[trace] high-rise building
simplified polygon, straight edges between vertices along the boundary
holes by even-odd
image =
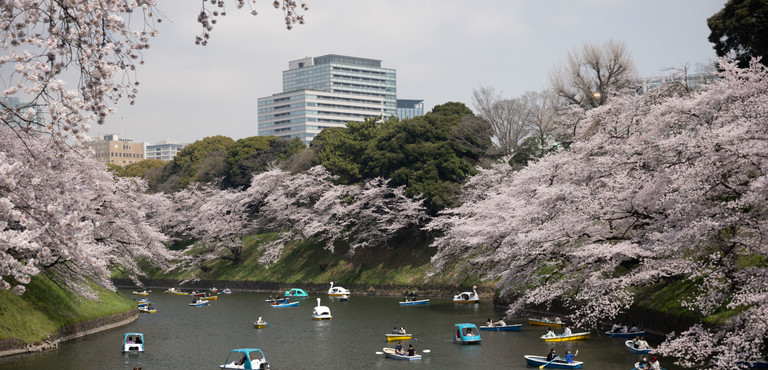
[[[283,92],[271,96],[258,99],[258,136],[271,135],[288,138],[300,137],[307,144],[323,129],[330,127],[343,127],[350,121],[362,122],[365,118],[381,116],[385,118],[397,115],[396,82],[396,73],[394,69],[382,68],[380,60],[331,54],[318,57],[309,57],[289,62],[289,69],[283,72]]]
[[[94,150],[96,158],[106,163],[110,163],[123,166],[140,161],[144,159],[144,142],[137,142],[127,139],[120,139],[116,133],[111,135],[105,135],[87,144]]]
[[[413,118],[424,114],[424,107],[423,100],[403,99],[397,99],[397,117],[401,120]]]
[[[166,161],[171,161],[175,156],[185,145],[181,144],[168,140],[152,144],[146,145],[145,151],[145,155],[146,159],[158,159]]]

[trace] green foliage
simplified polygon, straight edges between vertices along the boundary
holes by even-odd
[[[746,68],[753,57],[762,56],[761,63],[768,66],[768,0],[730,0],[725,4],[724,8],[706,21],[711,31],[708,40],[713,43],[718,56],[729,56],[739,61],[739,67]]]
[[[483,139],[476,133],[467,140],[456,140],[461,135],[470,136],[465,126],[459,132],[456,127],[461,127],[464,118],[472,115],[471,110],[461,103],[451,102],[438,106],[424,116],[400,121],[394,119],[383,122],[367,118],[365,122],[350,122],[346,128],[325,129],[312,143],[319,147],[318,158],[321,164],[338,177],[339,183],[350,184],[377,177],[388,178],[393,186],[405,185],[407,194],[412,197],[423,195],[427,206],[433,212],[453,205],[461,183],[473,174],[473,167],[492,145],[489,139]],[[467,145],[468,140],[476,147],[470,149]]]
[[[126,166],[116,173],[117,176],[126,177],[145,177],[146,173],[151,170],[160,169],[164,168],[168,162],[158,159],[146,159],[141,161],[130,164]]]
[[[150,189],[154,190],[169,191],[179,190],[196,181],[205,182],[225,175],[225,162],[227,149],[236,143],[231,138],[223,136],[211,136],[198,141],[183,148],[168,165],[164,167],[162,175],[155,180],[149,182]]]
[[[228,148],[226,162],[228,170],[223,186],[233,188],[247,188],[250,184],[253,175],[267,170],[269,166],[280,161],[283,161],[304,149],[305,145],[298,137],[292,140],[270,136],[255,136],[250,138],[240,139]]]

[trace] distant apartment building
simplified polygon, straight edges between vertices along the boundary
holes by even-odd
[[[403,99],[397,99],[397,117],[401,120],[408,119],[424,115],[424,107],[423,100]]]
[[[171,161],[175,156],[185,145],[181,144],[168,140],[146,145],[145,150],[145,159],[158,159],[166,161]]]
[[[95,157],[102,162],[125,166],[145,159],[145,146],[143,142],[136,142],[126,139],[120,139],[117,134],[101,136],[97,139],[87,143],[95,152]]]
[[[381,116],[385,118],[397,116],[396,79],[396,70],[389,68],[382,68],[380,60],[331,54],[318,57],[309,57],[289,62],[289,69],[283,72],[283,92],[258,99],[258,136],[272,135],[287,138],[298,137],[307,144],[323,129],[331,127],[343,127],[350,121],[362,122],[367,118]]]
[[[2,110],[3,121],[7,123],[13,122],[19,126],[24,127],[30,124],[39,124],[42,120],[42,110],[40,107],[28,102],[23,102],[17,97],[3,97],[0,101],[0,106]],[[31,114],[30,108],[35,112]]]
[[[692,74],[674,73],[666,75],[646,77],[638,80],[638,85],[637,92],[641,93],[670,84],[675,83],[682,87],[686,87],[690,90],[696,90],[700,88],[704,85],[712,82],[716,79],[714,74],[702,73]]]

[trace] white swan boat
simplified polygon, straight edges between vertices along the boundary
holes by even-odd
[[[472,292],[463,292],[454,296],[453,301],[455,303],[479,303],[479,297],[476,291],[476,286],[472,286]]]
[[[330,288],[328,291],[328,295],[331,296],[336,297],[340,297],[345,295],[349,295],[351,294],[349,290],[340,286],[338,286],[334,287],[334,283],[333,282],[329,283],[331,284]]]

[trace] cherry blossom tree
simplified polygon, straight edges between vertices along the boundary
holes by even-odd
[[[698,288],[678,301],[698,315],[728,314],[726,321],[718,325],[699,324],[679,334],[671,333],[659,348],[660,353],[678,357],[680,365],[723,369],[735,367],[738,361],[753,361],[765,353],[768,328],[764,318],[768,310],[766,224],[768,129],[768,70],[755,61],[748,69],[738,69],[734,63],[723,63],[721,79],[689,95],[669,94],[663,89],[615,97],[601,107],[590,110],[576,132],[576,140],[569,150],[549,154],[515,173],[503,162],[481,172],[467,184],[461,207],[445,211],[426,228],[443,233],[434,243],[439,249],[433,260],[438,270],[447,262],[463,259],[490,278],[501,278],[502,293],[514,298],[511,310],[559,301],[572,309],[574,319],[582,327],[596,327],[602,320],[610,320],[634,304],[638,291],[658,283],[682,282]]]
[[[333,176],[323,166],[316,166],[304,173],[292,174],[276,168],[254,176],[250,187],[242,191],[193,186],[169,196],[167,212],[156,219],[164,231],[173,237],[197,239],[208,246],[207,252],[199,255],[193,265],[201,260],[216,258],[230,259],[237,264],[242,248],[242,236],[256,233],[281,232],[281,236],[265,248],[261,262],[267,264],[278,259],[286,240],[317,238],[333,251],[336,241],[344,241],[350,245],[349,255],[364,247],[385,247],[388,241],[400,232],[417,229],[428,219],[422,200],[406,197],[404,186],[393,188],[383,178],[376,178],[359,185],[337,185],[332,182]]]
[[[151,204],[161,199],[146,194],[143,183],[122,179],[114,179],[103,164],[96,162],[89,151],[72,144],[86,142],[91,123],[101,124],[115,111],[112,106],[120,99],[128,99],[132,104],[138,92],[137,66],[144,63],[142,52],[149,47],[149,40],[158,34],[157,25],[162,22],[154,0],[112,0],[92,1],[16,0],[0,2],[0,80],[3,95],[0,99],[0,256],[0,287],[22,295],[30,277],[43,271],[71,289],[87,296],[93,296],[85,281],[112,288],[108,278],[110,268],[121,268],[134,279],[139,273],[136,262],[141,259],[160,266],[174,256],[163,248],[164,236],[146,219],[161,216]],[[216,17],[225,15],[223,0],[203,1],[198,21],[204,29],[200,40],[208,39]],[[280,0],[271,4],[283,13],[288,29],[305,21],[299,12],[309,10],[305,3],[292,0]],[[235,0],[235,7],[245,7],[245,1]]]

